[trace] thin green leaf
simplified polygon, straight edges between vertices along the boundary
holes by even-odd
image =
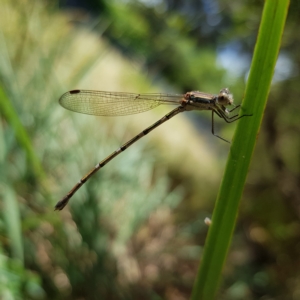
[[[6,226],[7,234],[9,238],[11,251],[14,258],[18,258],[23,265],[24,261],[24,256],[22,236],[19,209],[17,200],[16,195],[9,185],[1,184],[1,195],[3,199],[4,206],[3,213]]]
[[[14,130],[16,138],[21,146],[24,150],[31,165],[36,175],[39,176],[44,177],[44,172],[39,160],[35,154],[31,141],[16,112],[6,94],[2,86],[0,84],[0,110],[3,115],[7,121],[12,127]]]
[[[289,2],[288,0],[267,0],[265,4],[251,68],[242,109],[242,114],[252,114],[252,116],[240,119],[236,130],[216,204],[204,251],[203,257],[193,290],[192,299],[213,299],[215,295],[220,281],[221,273],[228,251],[237,217],[239,204],[257,137],[260,128],[276,62],[280,46],[281,38],[287,14]]]

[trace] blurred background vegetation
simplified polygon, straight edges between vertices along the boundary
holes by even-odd
[[[136,92],[183,92],[195,90],[217,93],[222,87],[230,87],[238,104],[242,99],[263,5],[261,1],[130,0],[116,1],[95,0],[83,1],[0,0],[0,206],[0,299],[189,299],[207,232],[203,219],[211,216],[229,146],[211,135],[210,114],[193,112],[180,115],[160,127],[110,163],[81,188],[62,212],[53,212],[54,205],[89,169],[125,142],[168,112],[168,108],[163,107],[138,115],[114,118],[86,116],[66,111],[58,105],[58,98],[65,91],[76,88]],[[300,138],[300,90],[299,79],[300,57],[300,1],[292,1],[269,100],[243,197],[238,224],[224,271],[224,277],[218,299],[300,299]],[[235,125],[224,125],[221,119],[217,124],[219,134],[229,140]]]

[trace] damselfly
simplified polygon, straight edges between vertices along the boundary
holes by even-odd
[[[237,109],[241,105],[235,106],[233,103],[233,97],[228,88],[224,88],[217,95],[205,93],[197,91],[188,92],[185,94],[167,94],[161,93],[141,94],[117,92],[92,91],[88,90],[74,90],[67,92],[60,97],[59,102],[66,109],[77,112],[86,114],[104,116],[113,116],[128,115],[143,112],[154,108],[162,104],[177,105],[177,107],[153,124],[124,144],[117,150],[96,165],[92,170],[79,180],[79,182],[55,205],[55,210],[62,210],[66,205],[70,199],[81,186],[93,175],[110,161],[137,141],[157,127],[181,112],[195,110],[208,110],[212,111],[212,134],[227,142],[229,142],[214,133],[214,113],[228,123],[233,122],[246,115],[239,116],[238,114],[231,115],[230,113]],[[231,110],[227,110],[226,106],[233,106]]]

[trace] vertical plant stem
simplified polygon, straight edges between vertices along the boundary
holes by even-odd
[[[237,217],[239,204],[257,137],[260,128],[267,99],[280,46],[281,39],[288,10],[289,0],[266,0],[263,12],[257,42],[255,48],[254,54],[242,109],[242,114],[250,114],[253,116],[245,117],[239,120],[230,151],[225,171],[217,199],[215,208],[212,219],[212,223],[209,229],[202,260],[194,286],[192,297],[193,300],[200,299],[214,299],[220,281],[222,269],[227,255]]]

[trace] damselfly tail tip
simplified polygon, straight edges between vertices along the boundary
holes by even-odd
[[[66,196],[59,201],[55,206],[54,210],[61,210],[67,205],[69,198],[68,194],[67,196]]]

